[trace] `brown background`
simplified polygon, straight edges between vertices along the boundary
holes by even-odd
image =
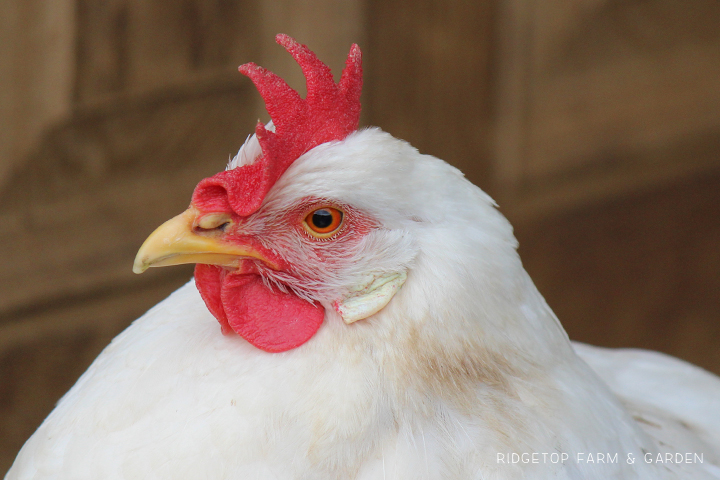
[[[715,0],[489,0],[446,2],[390,0],[181,0],[6,0],[0,4],[0,397],[0,473],[8,467],[20,446],[108,341],[142,313],[190,277],[191,268],[156,269],[138,277],[129,271],[137,248],[153,227],[185,208],[196,181],[221,169],[264,113],[257,94],[235,67],[250,60],[267,65],[302,90],[301,72],[272,40],[276,32],[287,32],[310,46],[338,73],[351,42],[360,43],[365,55],[364,124],[376,125],[461,168],[471,180],[492,194],[515,226],[525,266],[574,339],[614,347],[633,346],[661,350],[720,373],[720,73],[720,4]]]

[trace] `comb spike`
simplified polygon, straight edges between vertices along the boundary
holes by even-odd
[[[298,42],[289,36],[284,34],[278,34],[276,37],[276,42],[285,48],[292,56],[301,68],[306,79],[307,91],[307,95],[306,102],[313,103],[319,100],[333,101],[337,95],[337,88],[331,71],[329,67],[319,60],[317,56],[306,46]]]
[[[362,76],[362,54],[358,45],[353,44],[346,60],[346,65],[342,73],[339,83],[339,89],[347,105],[349,115],[357,119],[354,129],[358,128],[360,113],[360,99],[363,81]]]
[[[242,65],[238,68],[239,72],[247,76],[252,80],[265,103],[268,112],[276,128],[282,130],[284,127],[285,117],[284,113],[289,109],[302,109],[304,102],[298,93],[293,89],[281,78],[272,72],[251,62]]]
[[[362,56],[358,44],[353,44],[346,60],[339,84],[341,91],[351,93],[359,99],[359,96],[362,84]]]

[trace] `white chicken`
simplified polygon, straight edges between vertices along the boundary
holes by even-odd
[[[165,223],[149,237],[136,258],[135,269],[197,262],[195,279],[161,302],[114,339],[24,446],[5,480],[34,479],[498,479],[720,479],[720,379],[689,364],[653,352],[604,350],[572,343],[521,265],[511,227],[489,198],[456,169],[375,128],[357,130],[361,81],[360,50],[353,45],[339,85],[311,51],[284,34],[276,38],[300,63],[309,84],[305,101],[272,73],[250,63],[239,68],[257,84],[273,122],[259,126],[225,171],[198,184],[189,210]]]

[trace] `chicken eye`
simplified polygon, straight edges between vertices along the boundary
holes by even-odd
[[[303,224],[310,235],[317,238],[328,238],[335,234],[342,224],[343,214],[340,210],[330,207],[324,207],[310,212],[305,218]]]

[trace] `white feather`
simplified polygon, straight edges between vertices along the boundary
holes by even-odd
[[[230,170],[254,163],[257,158],[263,153],[259,142],[255,134],[247,136],[246,140],[239,150],[235,157],[230,160],[225,170]],[[265,126],[266,130],[274,132],[275,128],[271,119]]]

